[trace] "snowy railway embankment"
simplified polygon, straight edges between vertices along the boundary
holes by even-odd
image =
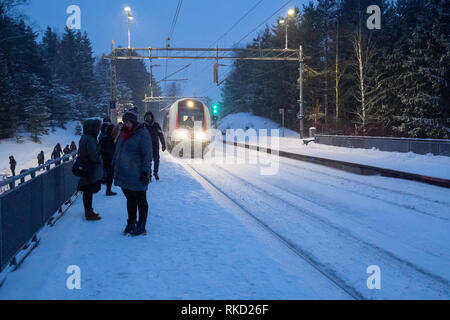
[[[376,167],[389,170],[400,171],[413,174],[449,180],[450,178],[450,157],[444,156],[436,156],[431,154],[421,155],[410,152],[406,153],[381,151],[377,149],[366,149],[339,147],[332,146],[311,142],[306,145],[299,138],[298,134],[286,128],[285,137],[281,137],[281,130],[279,125],[268,119],[247,113],[230,114],[220,121],[219,130],[223,132],[229,129],[241,129],[245,131],[249,129],[255,129],[257,134],[264,130],[270,135],[272,130],[278,130],[276,140],[272,141],[270,136],[263,144],[250,142],[250,144],[258,146],[309,157],[321,158]],[[228,138],[232,142],[235,138]],[[238,141],[243,144],[246,141]],[[225,136],[223,140],[228,140]]]
[[[246,161],[229,165],[208,162],[192,164],[193,169],[214,188],[244,211],[268,233],[273,234],[301,258],[316,269],[332,283],[346,292],[354,298],[373,299],[446,299],[450,298],[449,213],[449,190],[420,183],[376,176],[361,176],[309,163],[281,158],[278,174],[267,176],[261,175],[259,166],[251,165],[250,157],[273,157],[262,153],[248,152]],[[380,268],[383,279],[381,290],[369,290],[366,282],[367,278],[366,270],[373,266]]]

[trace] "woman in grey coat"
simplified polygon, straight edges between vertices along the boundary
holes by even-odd
[[[149,174],[152,158],[152,144],[150,135],[144,125],[138,123],[136,111],[129,111],[124,114],[123,119],[124,126],[117,141],[113,162],[114,168],[114,179],[115,185],[121,187],[127,200],[128,221],[124,233],[134,236],[142,235],[146,234],[146,225],[148,213],[148,204],[146,194],[150,178]],[[138,207],[139,209],[139,221],[136,223]]]
[[[80,178],[78,186],[78,190],[83,191],[83,201],[85,209],[85,216],[87,220],[92,221],[100,220],[101,218],[98,214],[94,212],[92,205],[93,198],[93,194],[97,193],[101,188],[101,180],[103,176],[103,168],[100,150],[97,138],[101,124],[99,120],[90,119],[84,122],[83,127],[83,135],[80,140],[79,145],[79,156],[82,161],[89,163],[91,170],[87,176]]]

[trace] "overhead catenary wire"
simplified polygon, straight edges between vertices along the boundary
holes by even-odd
[[[239,18],[229,29],[216,40],[207,47],[211,48],[215,45],[222,39],[238,25],[252,12],[265,0],[258,0],[248,11],[244,13],[244,15]],[[202,73],[209,67],[209,63],[205,63],[208,64],[198,73],[193,77],[195,78]],[[206,53],[204,53],[200,55],[200,57],[204,55]]]
[[[168,48],[170,45],[170,40],[172,39],[175,29],[179,16],[183,2],[183,0],[179,0],[175,12],[170,28],[169,33],[167,40],[166,47]],[[168,65],[168,60],[166,60],[165,63],[165,73],[164,78],[167,79]],[[164,90],[166,93],[167,89],[167,82],[165,82],[164,85]],[[168,52],[166,52],[167,57],[168,56]]]
[[[287,0],[283,5],[267,18],[244,36],[237,42],[233,45],[236,46],[238,45],[249,36],[256,31],[269,20],[271,19],[277,14],[284,8],[292,2],[294,0]],[[212,65],[208,65],[200,71],[196,76],[196,77],[202,73],[206,70],[206,68],[210,67]],[[222,84],[226,79],[226,78],[221,82]],[[226,74],[228,75],[231,71],[230,71]],[[208,89],[208,93],[210,90],[212,89]]]
[[[172,22],[169,33],[169,37],[167,38],[171,39],[174,33],[175,29],[179,16],[183,2],[183,0],[179,0],[178,3],[174,16]]]
[[[252,76],[248,79],[246,79],[246,81],[251,80],[255,80],[275,71],[277,71],[282,69],[286,66],[283,65],[281,66],[276,68],[261,72],[257,74]],[[233,70],[229,70],[225,75],[224,79],[218,84],[220,85],[222,84],[230,77]],[[205,86],[206,89],[205,94],[211,91],[211,90],[217,85],[213,84],[206,87]],[[294,55],[292,54],[288,57],[292,57]],[[205,89],[203,89],[199,91],[203,91]],[[281,54],[277,55],[280,56]]]

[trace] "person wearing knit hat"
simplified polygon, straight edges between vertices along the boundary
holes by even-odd
[[[135,109],[131,109],[131,110],[126,111],[122,119],[124,123],[127,121],[129,121],[134,124],[137,124],[138,122],[138,115],[136,110]]]
[[[149,175],[153,152],[151,139],[150,135],[143,125],[138,123],[137,114],[133,109],[125,113],[123,117],[123,128],[117,141],[116,148],[113,159],[114,171],[114,184],[121,188],[127,200],[127,204],[128,218],[127,225],[123,233],[126,235],[137,236],[146,234],[146,225],[148,213],[148,204],[146,194],[150,180]],[[139,209],[139,221],[137,221],[137,212]]]

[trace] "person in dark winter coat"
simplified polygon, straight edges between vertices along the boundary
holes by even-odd
[[[145,125],[151,136],[152,140],[153,157],[154,167],[153,172],[156,180],[159,180],[159,175],[160,153],[159,155],[160,146],[159,142],[161,142],[162,149],[163,153],[166,149],[166,145],[164,135],[160,126],[160,124],[154,121],[154,116],[152,112],[147,112],[144,117],[145,121]],[[152,176],[152,172],[150,168],[150,181]]]
[[[71,153],[69,145],[66,145],[66,146],[63,151],[65,156],[66,155],[67,155]]]
[[[77,151],[77,147],[74,141],[73,140],[70,146],[70,150],[72,154],[74,152]]]
[[[11,172],[12,172],[12,176],[15,176],[15,172],[16,166],[17,165],[16,161],[13,156],[11,156],[9,157],[10,163],[9,161]]]
[[[55,151],[56,149],[58,153],[59,151],[59,157],[61,157],[63,153],[63,151],[61,145],[58,143],[55,147]]]
[[[100,147],[100,151],[101,149],[101,142],[105,133],[105,132],[109,125],[109,123],[107,123],[103,122],[101,126],[99,139]],[[102,184],[106,185],[107,181],[107,172],[105,169],[105,163],[103,163],[104,167],[103,168],[103,176],[101,182]]]
[[[114,125],[110,123],[105,129],[101,136],[100,141],[100,146],[103,163],[104,174],[106,172],[106,184],[107,188],[106,195],[109,196],[114,196],[118,194],[111,190],[114,174],[114,169],[112,163],[115,151],[115,144],[114,139],[112,136],[112,132],[114,128]]]
[[[41,151],[38,155],[37,157],[38,161],[38,166],[40,166],[44,165],[45,161],[45,156],[43,151]]]
[[[98,214],[94,212],[92,205],[93,199],[93,194],[97,193],[101,188],[101,181],[103,173],[103,165],[101,157],[100,148],[97,139],[101,124],[99,120],[89,119],[83,125],[83,135],[80,140],[79,145],[79,156],[81,160],[90,164],[92,168],[87,176],[81,177],[78,186],[78,190],[83,192],[83,201],[85,209],[85,215],[86,219],[91,221],[100,220],[101,218]]]
[[[115,185],[121,187],[127,200],[128,219],[124,234],[128,234],[135,236],[146,234],[146,225],[148,213],[148,204],[146,196],[146,192],[148,188],[150,167],[152,159],[152,144],[150,135],[143,125],[138,123],[137,118],[137,113],[134,111],[129,111],[125,113],[123,118],[124,126],[117,141],[116,150],[113,161],[114,169],[114,181]],[[136,223],[138,207],[139,209],[139,222]]]
[[[63,151],[65,156],[71,154],[70,148],[69,145],[66,145],[66,146]],[[69,160],[67,157],[64,161],[64,162],[68,162]]]
[[[59,143],[54,149],[51,155],[51,159],[54,160],[56,160],[60,158],[61,158],[62,151],[60,151],[58,147]],[[62,162],[58,161],[56,163],[56,165],[58,165]]]

